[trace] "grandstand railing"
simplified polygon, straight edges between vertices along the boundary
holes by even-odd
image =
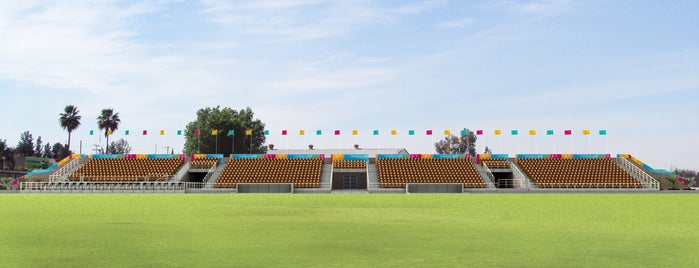
[[[617,158],[623,167],[625,167],[634,177],[639,178],[646,184],[651,188],[659,190],[660,188],[660,183],[651,176],[642,170],[637,166],[629,161],[628,159],[624,158]]]
[[[157,193],[184,193],[190,190],[203,189],[207,186],[203,183],[197,182],[136,182],[131,183],[127,182],[78,182],[73,181],[69,182],[24,182],[20,183],[19,188],[20,193],[128,193],[132,192]]]
[[[528,176],[521,170],[519,166],[512,162],[510,162],[510,169],[512,170],[513,174],[513,180],[515,180],[519,182],[524,186],[527,188],[535,188],[538,186],[526,177]]]
[[[490,169],[485,162],[482,162],[482,166],[483,166],[491,182],[495,184],[496,183],[494,175]]]
[[[190,165],[190,164],[188,161],[181,166],[179,171],[173,176],[173,180],[178,182],[182,180],[182,179],[187,173],[189,169]]]
[[[49,176],[49,181],[54,182],[68,181],[68,175],[73,172],[75,168],[79,166],[83,162],[82,159],[84,158],[75,158],[71,160],[70,160],[66,163],[62,165],[53,174]]]
[[[209,170],[206,175],[202,181],[206,184],[207,183],[209,183],[209,181],[213,175],[215,170],[216,170],[217,166],[218,165],[213,165]]]

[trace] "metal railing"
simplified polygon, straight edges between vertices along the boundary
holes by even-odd
[[[512,170],[514,179],[518,180],[524,186],[527,188],[533,188],[537,187],[537,185],[530,181],[525,174],[515,163],[511,162],[510,163],[510,169]]]
[[[80,165],[82,163],[81,158],[76,158],[69,161],[57,169],[53,174],[49,176],[49,181],[53,182],[64,181],[68,181],[67,175],[76,167]]]
[[[637,166],[629,161],[628,159],[624,158],[618,158],[620,162],[623,167],[627,168],[628,171],[637,178],[640,178],[642,182],[644,182],[651,188],[660,190],[660,183],[651,176],[642,170]]]
[[[482,166],[483,166],[491,182],[494,184],[496,183],[494,175],[490,169],[487,165],[486,163],[482,162]]]
[[[191,163],[187,162],[185,164],[181,166],[180,170],[173,176],[174,181],[180,182],[182,179],[187,173],[189,169]]]

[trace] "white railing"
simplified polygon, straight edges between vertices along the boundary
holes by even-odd
[[[49,176],[49,181],[55,182],[58,181],[68,181],[67,175],[77,166],[81,164],[81,159],[83,158],[76,158],[69,161],[57,169],[53,174]]]
[[[531,182],[527,177],[523,171],[514,163],[510,161],[510,168],[513,172],[513,179],[521,183],[527,188],[533,188],[532,186],[536,187],[536,185],[532,183]]]
[[[215,165],[212,166],[207,173],[207,174],[202,181],[204,184],[209,183],[210,178],[212,177],[217,167],[216,163]]]
[[[496,183],[495,178],[492,172],[489,167],[488,167],[486,163],[482,162],[482,166],[483,166],[491,182],[494,184]]]
[[[187,162],[185,164],[181,166],[180,170],[173,176],[174,181],[180,182],[184,176],[185,176],[189,169],[190,164],[191,163]]]
[[[44,192],[73,193],[114,193],[137,192],[151,192],[155,193],[170,192],[179,192],[183,193],[189,187],[195,187],[189,183],[177,182],[145,182],[123,183],[97,182],[22,182],[19,189],[21,193],[40,193]]]
[[[639,178],[644,182],[651,188],[660,190],[660,183],[651,176],[629,161],[628,159],[624,158],[617,158],[621,163],[622,166],[627,168],[632,175],[637,175],[633,177]]]

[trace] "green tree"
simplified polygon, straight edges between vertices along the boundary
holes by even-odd
[[[43,142],[40,135],[36,141],[36,143],[34,149],[34,156],[41,157],[42,157],[43,143]]]
[[[30,133],[29,131],[26,131],[21,134],[20,139],[17,146],[15,148],[15,153],[20,154],[22,154],[26,156],[33,156],[34,154],[34,146],[33,137]]]
[[[55,143],[52,148],[51,151],[53,158],[59,161],[66,157],[70,155],[70,152],[67,147],[60,143]]]
[[[108,151],[112,153],[113,154],[126,154],[130,153],[132,149],[127,141],[123,139],[119,139],[119,140],[110,144],[109,149]]]
[[[97,121],[98,127],[100,130],[104,130],[104,134],[106,138],[106,144],[107,150],[105,153],[109,154],[109,137],[112,132],[118,129],[118,127],[121,121],[118,113],[114,113],[114,110],[111,108],[107,108],[102,110],[100,116],[98,116]]]
[[[68,105],[64,108],[64,112],[59,114],[59,123],[62,128],[68,132],[68,140],[67,149],[70,150],[71,138],[71,134],[73,130],[77,129],[80,125],[81,116],[79,115],[79,111],[76,106],[72,105]]]
[[[0,165],[0,169],[4,169],[4,165],[7,165],[9,169],[14,169],[15,163],[14,157],[13,148],[7,146],[6,140],[0,140],[0,160],[2,160],[2,164]]]
[[[51,144],[47,142],[44,146],[43,149],[41,157],[48,158],[54,158],[52,151],[52,149]]]
[[[217,107],[200,109],[197,113],[197,119],[187,124],[185,134],[186,139],[184,149],[185,154],[200,153],[213,153],[230,154],[233,146],[233,153],[262,153],[266,152],[264,130],[265,125],[258,119],[254,119],[254,114],[250,108],[242,109],[238,111],[228,107],[222,108],[218,105]],[[229,130],[233,130],[234,134],[232,137],[227,135]],[[217,129],[218,134],[214,136],[210,132]],[[246,130],[252,130],[252,135],[246,135]],[[196,137],[195,130],[198,130],[200,134]]]
[[[445,138],[439,142],[435,143],[435,149],[437,153],[442,154],[460,154],[468,152],[470,155],[475,157],[476,153],[476,143],[477,137],[474,132],[470,131],[466,128],[462,130],[467,131],[468,135],[458,135],[460,136],[451,135],[445,136]]]

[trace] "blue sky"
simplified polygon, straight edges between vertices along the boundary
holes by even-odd
[[[309,143],[328,148],[351,147],[355,142],[365,147],[406,147],[414,153],[433,153],[433,144],[441,135],[425,136],[424,129],[456,131],[464,127],[486,130],[480,138],[479,151],[487,144],[498,153],[568,153],[572,150],[578,153],[630,153],[658,168],[697,168],[699,102],[699,1],[326,1],[322,0],[256,1],[101,1],[4,1],[0,13],[0,90],[4,114],[0,118],[0,138],[14,146],[25,129],[51,143],[66,141],[67,135],[57,124],[58,114],[67,103],[79,106],[84,124],[73,134],[74,148],[83,139],[83,153],[99,139],[87,133],[96,127],[96,118],[102,108],[114,107],[124,123],[112,139],[122,138],[123,130],[166,130],[167,135],[131,136],[127,138],[137,153],[163,152],[166,145],[181,150],[184,139],[173,134],[194,118],[198,108],[220,105],[240,109],[249,105],[272,133],[267,140],[281,148],[302,148]],[[604,136],[580,136],[581,129],[607,129],[606,146]],[[520,129],[520,136],[492,136],[493,129]],[[299,129],[326,131],[324,137],[295,135]],[[542,135],[547,128],[558,131],[554,138]],[[538,129],[538,136],[521,135],[530,129]],[[562,136],[564,128],[576,131],[572,137]],[[374,128],[383,131],[378,138],[369,134]],[[344,132],[338,137],[329,134],[337,128]],[[280,137],[281,129],[288,129],[292,135]],[[388,136],[390,129],[397,129],[401,135]],[[417,135],[409,138],[407,130],[415,128]],[[359,136],[349,136],[353,128],[361,131]]]

